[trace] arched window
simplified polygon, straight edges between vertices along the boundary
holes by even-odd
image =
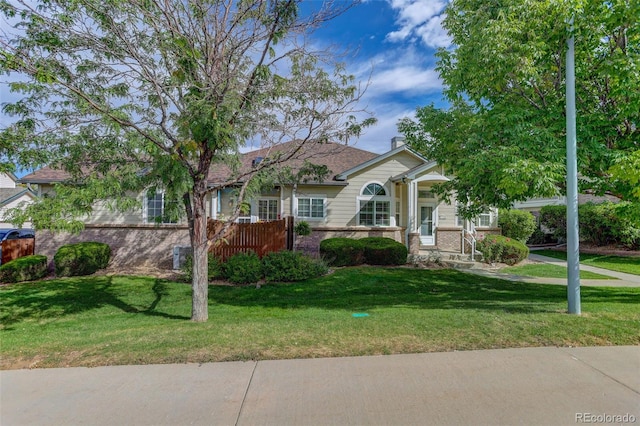
[[[360,225],[369,226],[390,226],[390,210],[391,200],[382,184],[374,182],[365,185],[361,191],[361,195],[358,199],[359,207],[358,216]]]
[[[363,196],[386,196],[387,194],[384,187],[378,183],[370,183],[363,188],[362,193]]]

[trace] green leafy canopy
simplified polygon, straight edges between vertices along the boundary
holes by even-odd
[[[445,86],[445,95],[451,106],[444,109],[428,106],[418,108],[415,120],[405,119],[398,124],[411,146],[446,167],[454,176],[453,180],[439,186],[441,194],[455,193],[462,204],[492,205],[507,208],[517,201],[561,194],[565,191],[565,63],[570,16],[574,20],[577,108],[578,161],[581,191],[612,195],[624,200],[640,201],[638,186],[640,179],[640,40],[640,1],[572,1],[504,0],[489,2],[478,0],[460,0],[449,4],[443,24],[452,39],[452,48],[439,50],[437,67]]]

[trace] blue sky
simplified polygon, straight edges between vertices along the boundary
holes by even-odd
[[[366,130],[365,134],[355,143],[356,147],[380,153],[388,151],[391,137],[398,135],[396,124],[402,117],[413,116],[416,107],[433,103],[437,106],[446,106],[442,93],[442,84],[435,69],[436,62],[435,53],[437,48],[450,46],[450,39],[440,25],[447,0],[369,0],[353,8],[329,23],[316,34],[323,42],[350,49],[353,54],[344,58],[348,71],[362,81],[366,81],[371,74],[370,83],[362,103],[378,120],[378,124]]]
[[[357,141],[351,141],[356,147],[379,153],[389,151],[391,138],[399,134],[396,126],[399,119],[413,115],[417,107],[433,103],[437,106],[446,106],[442,93],[442,84],[435,69],[436,59],[434,55],[437,48],[449,46],[449,38],[440,24],[448,0],[365,0],[342,15],[326,24],[315,33],[313,42],[322,47],[331,46],[348,52],[341,60],[346,64],[348,72],[364,83],[370,82],[360,106],[374,114],[379,123],[367,129]],[[0,85],[0,97],[10,97],[6,85]],[[6,117],[0,117],[0,123],[6,123]],[[24,175],[24,171],[18,171],[18,175]]]

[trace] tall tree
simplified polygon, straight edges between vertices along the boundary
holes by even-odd
[[[403,119],[398,126],[410,145],[447,167],[456,178],[440,186],[441,193],[450,194],[455,190],[462,205],[476,205],[471,214],[488,205],[508,207],[514,202],[534,197],[557,195],[565,190],[565,57],[569,18],[574,18],[576,57],[578,156],[581,190],[613,195],[624,200],[640,200],[640,22],[640,2],[636,0],[583,0],[579,1],[501,0],[489,2],[478,0],[456,0],[448,6],[443,24],[452,38],[452,48],[439,50],[437,67],[445,86],[445,95],[451,106],[445,109],[427,106],[418,109],[416,119]]]
[[[193,321],[207,321],[207,247],[205,197],[216,188],[206,185],[210,168],[229,167],[228,180],[220,186],[238,186],[237,216],[243,200],[262,179],[257,179],[295,155],[306,144],[332,140],[347,141],[373,120],[357,121],[354,115],[361,92],[353,78],[345,73],[329,51],[311,51],[307,37],[318,27],[342,12],[350,4],[314,3],[302,7],[300,0],[43,0],[39,1],[1,0],[0,7],[7,21],[15,24],[11,34],[2,34],[0,56],[0,69],[11,76],[11,90],[23,96],[15,102],[3,105],[4,112],[15,117],[14,123],[1,130],[0,143],[20,148],[8,152],[14,162],[34,161],[34,152],[41,153],[40,164],[51,163],[71,173],[73,188],[57,187],[58,196],[31,210],[36,225],[57,229],[78,229],[82,215],[90,213],[95,199],[107,199],[117,208],[131,208],[134,202],[127,195],[148,188],[164,188],[166,199],[181,200],[188,222],[193,254]],[[252,137],[267,146],[294,139],[293,148],[247,169],[240,168],[240,147]]]

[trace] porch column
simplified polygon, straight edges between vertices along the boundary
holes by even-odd
[[[413,180],[409,182],[408,195],[408,209],[407,240],[407,246],[410,254],[419,254],[420,243],[419,234],[417,230],[416,216],[417,212],[417,182]]]

